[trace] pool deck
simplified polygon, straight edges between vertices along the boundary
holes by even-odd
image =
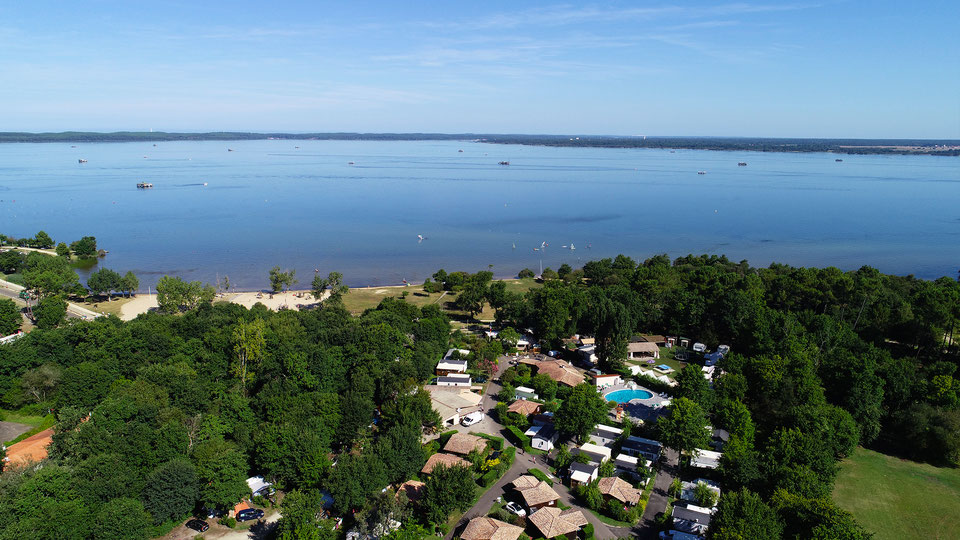
[[[640,385],[633,383],[608,386],[602,390],[602,394],[605,400],[608,394],[621,390],[643,390],[649,392],[652,396],[646,399],[635,398],[627,402],[622,403],[623,407],[630,417],[647,421],[657,418],[663,412],[665,407],[664,403],[669,402],[669,398],[662,397],[654,391]]]

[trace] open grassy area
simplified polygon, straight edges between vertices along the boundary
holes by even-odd
[[[866,529],[875,534],[876,540],[915,538],[934,539],[960,539],[960,469],[940,468],[925,464],[908,461],[858,447],[851,457],[843,461],[835,486],[833,497],[839,506],[851,512]]]
[[[82,303],[74,302],[78,305],[87,309],[107,315],[113,314],[119,317],[121,313],[121,306],[133,299],[133,297],[126,298],[122,297],[114,297],[110,302],[103,299],[92,300],[90,299]]]
[[[374,308],[384,299],[390,297],[399,297],[405,292],[409,293],[405,300],[420,307],[440,301],[444,303],[453,299],[455,295],[448,293],[440,300],[442,293],[427,293],[423,291],[422,286],[412,286],[402,287],[393,286],[389,287],[351,288],[343,298],[344,305],[352,314],[359,314],[367,309]]]
[[[426,293],[420,285],[412,285],[408,286],[397,286],[358,288],[352,288],[343,298],[345,307],[353,314],[359,314],[367,309],[374,308],[386,297],[399,297],[407,291],[406,301],[421,307],[430,304],[438,303],[441,308],[456,316],[466,316],[466,314],[453,309],[452,302],[457,298],[457,293],[450,292],[442,293]],[[532,288],[541,286],[534,279],[514,280],[504,280],[508,291],[524,293]],[[495,312],[486,304],[482,313],[476,318],[480,320],[493,320]]]

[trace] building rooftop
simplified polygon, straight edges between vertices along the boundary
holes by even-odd
[[[625,481],[617,477],[605,477],[598,480],[598,487],[601,494],[610,496],[624,503],[632,505],[636,505],[640,498],[641,492]]]
[[[517,540],[523,532],[522,528],[511,524],[488,517],[479,517],[471,520],[463,531],[459,536],[463,540]]]
[[[541,404],[523,399],[518,399],[508,406],[508,411],[520,414],[524,416],[528,416],[532,414],[536,414],[541,408]]]
[[[572,508],[564,510],[554,507],[544,507],[530,515],[528,519],[543,535],[546,538],[553,538],[560,535],[565,535],[576,532],[582,527],[587,525],[588,521],[580,510]]]
[[[437,453],[430,456],[421,470],[422,473],[429,474],[438,466],[443,465],[449,467],[460,466],[471,467],[471,463],[455,455],[443,453]]]
[[[481,453],[486,447],[486,442],[483,438],[467,433],[458,432],[453,434],[449,439],[443,449],[444,452],[466,455],[475,450]]]

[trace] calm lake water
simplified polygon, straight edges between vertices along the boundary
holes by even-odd
[[[655,254],[722,254],[763,267],[772,262],[854,269],[867,264],[889,273],[956,277],[960,262],[960,158],[913,156],[839,156],[832,155],[675,150],[553,148],[456,142],[270,141],[78,144],[1,144],[0,154],[0,233],[30,237],[42,228],[60,242],[92,234],[109,254],[99,265],[122,272],[133,270],[146,288],[165,273],[213,283],[218,273],[242,289],[266,288],[268,270],[275,265],[296,269],[301,287],[308,287],[314,272],[341,271],[352,286],[420,282],[437,269],[477,271],[489,268],[500,277],[514,276],[521,268],[560,267],[624,253],[640,261]],[[153,190],[137,190],[137,181],[153,182]],[[532,249],[547,241],[545,253]]]

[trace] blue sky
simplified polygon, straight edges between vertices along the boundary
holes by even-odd
[[[125,130],[204,131],[208,130],[541,133],[568,134],[960,138],[960,2],[623,2],[576,4],[519,2],[145,2],[52,2],[35,0],[0,4],[0,131]]]

